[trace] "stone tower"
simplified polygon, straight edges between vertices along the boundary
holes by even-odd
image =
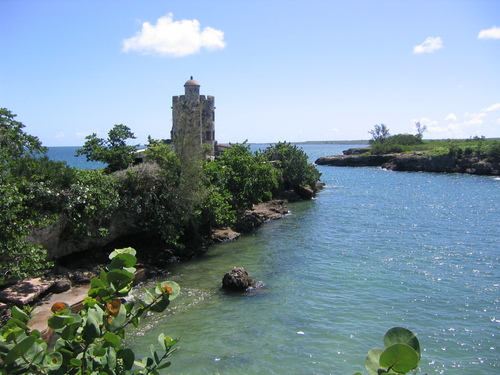
[[[207,145],[207,151],[210,156],[214,156],[216,143],[215,138],[215,115],[214,96],[199,95],[200,84],[191,77],[184,85],[185,91],[185,95],[173,96],[172,101],[172,124],[171,137],[174,149],[178,153],[185,151],[187,146],[194,147],[202,147],[202,145]]]

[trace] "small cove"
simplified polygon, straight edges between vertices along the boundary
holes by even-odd
[[[363,370],[367,350],[382,345],[382,336],[388,328],[398,325],[405,326],[417,333],[424,351],[421,365],[422,373],[437,374],[492,374],[500,368],[500,358],[497,352],[500,324],[499,293],[500,287],[499,180],[481,176],[391,172],[375,168],[350,168],[320,167],[326,187],[315,201],[290,204],[291,214],[281,220],[272,222],[235,242],[212,247],[203,257],[186,263],[173,264],[166,279],[176,280],[184,290],[164,316],[151,316],[138,331],[132,333],[128,340],[139,355],[146,355],[159,332],[181,338],[179,351],[171,357],[172,365],[164,374],[345,374]],[[267,288],[249,294],[227,294],[220,289],[221,278],[234,266],[244,266],[252,277],[265,283]],[[341,152],[347,146],[331,145],[303,145],[310,159]]]
[[[268,223],[251,234],[231,243],[213,246],[203,257],[188,262],[172,264],[165,279],[175,280],[181,285],[182,293],[165,314],[150,316],[126,339],[139,356],[148,355],[150,346],[160,332],[180,338],[179,349],[171,358],[172,365],[161,374],[351,374],[357,371],[366,373],[363,363],[368,349],[382,345],[382,336],[388,328],[398,325],[407,327],[418,334],[423,351],[420,374],[492,374],[499,371],[500,292],[500,182],[499,178],[468,175],[392,172],[374,168],[320,167],[326,187],[315,201],[290,204],[291,214],[280,220]],[[228,294],[220,289],[222,276],[234,266],[244,266],[252,277],[265,283],[267,287],[254,293]],[[339,154],[351,145],[309,145],[302,145],[312,162],[321,156]],[[55,149],[70,161],[74,161],[74,150]]]

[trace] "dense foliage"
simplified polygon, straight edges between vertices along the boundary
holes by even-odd
[[[86,137],[87,141],[84,143],[83,148],[77,150],[77,155],[85,155],[88,161],[99,161],[107,164],[106,171],[112,172],[125,169],[134,162],[134,152],[138,145],[128,145],[127,140],[136,138],[129,128],[122,124],[116,124],[108,133],[108,139],[98,138],[96,132]]]
[[[308,187],[315,190],[317,181],[319,181],[321,174],[314,165],[308,163],[308,156],[302,149],[295,145],[285,142],[280,142],[270,146],[263,151],[263,156],[268,160],[272,162],[274,166],[278,171],[278,177],[285,190],[301,187]]]
[[[280,190],[305,186],[313,190],[320,175],[316,168],[307,162],[307,156],[299,147],[285,143],[278,143],[261,152],[251,152],[248,144],[236,144],[214,160],[205,158],[202,147],[194,148],[194,142],[184,142],[182,152],[174,152],[171,146],[161,141],[150,139],[142,164],[133,165],[132,161],[136,147],[126,145],[126,140],[134,137],[129,128],[117,124],[108,134],[108,140],[98,139],[95,134],[88,136],[84,147],[78,151],[89,159],[109,163],[105,170],[80,170],[69,167],[66,163],[52,161],[42,154],[45,150],[38,139],[22,132],[24,125],[14,120],[15,115],[2,109],[0,148],[1,163],[0,168],[0,208],[4,212],[0,219],[0,283],[40,273],[51,264],[46,261],[46,251],[40,246],[29,242],[29,234],[48,225],[64,223],[64,237],[76,241],[83,238],[107,236],[111,218],[116,214],[132,217],[136,226],[141,228],[143,234],[156,239],[187,256],[199,249],[213,228],[231,225],[237,220],[237,215],[254,204],[269,200]]]
[[[40,331],[31,329],[27,325],[31,317],[30,313],[15,307],[11,310],[12,318],[0,329],[0,373],[7,375],[22,374],[75,375],[94,374],[119,375],[128,374],[159,374],[158,370],[168,367],[171,363],[164,360],[174,351],[173,347],[178,341],[162,334],[158,335],[159,353],[152,344],[151,356],[136,361],[134,352],[124,345],[125,329],[131,324],[137,328],[141,317],[151,312],[162,312],[179,293],[180,288],[175,282],[169,281],[158,283],[156,287],[146,290],[143,298],[131,297],[131,291],[137,259],[135,249],[127,248],[113,251],[109,257],[111,261],[106,270],[101,270],[99,277],[93,278],[88,296],[83,303],[83,309],[74,314],[65,302],[55,303],[52,307],[53,314],[48,321],[48,326],[53,329],[58,337],[52,349],[42,340]],[[137,370],[132,371],[134,364]]]
[[[253,204],[272,199],[272,190],[278,187],[277,172],[272,163],[267,160],[259,153],[252,154],[250,150],[250,146],[246,144],[231,144],[232,148],[224,152],[217,160],[206,163],[205,168],[211,184],[227,194],[230,199],[230,204],[234,210],[241,210],[251,208]]]
[[[417,135],[405,134],[399,134],[391,136],[388,128],[384,125],[375,125],[374,130],[368,132],[374,136],[370,141],[371,147],[370,154],[377,155],[395,153],[422,152],[426,154],[433,155],[447,154],[459,158],[475,155],[483,159],[488,159],[492,161],[496,161],[500,159],[500,141],[496,139],[487,139],[483,136],[475,136],[468,139],[460,140],[441,140],[423,141],[423,133],[427,130],[426,126],[417,122],[415,123]]]
[[[0,217],[0,282],[38,272],[43,269],[46,252],[41,246],[28,244],[26,237],[34,227],[41,226],[47,223],[49,219],[43,212],[39,212],[38,198],[45,199],[46,195],[51,193],[50,188],[43,185],[43,181],[38,181],[38,172],[30,180],[31,171],[39,171],[38,165],[46,167],[47,159],[40,159],[40,164],[33,161],[35,156],[46,152],[38,138],[27,134],[23,131],[24,125],[15,120],[16,115],[4,108],[0,108],[0,209],[2,213]]]

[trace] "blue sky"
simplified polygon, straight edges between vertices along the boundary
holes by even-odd
[[[392,134],[415,133],[415,122],[419,121],[428,127],[425,138],[466,138],[473,136],[500,137],[500,0],[470,0],[331,1],[303,0],[201,1],[63,0],[0,0],[0,105],[18,115],[17,119],[26,125],[26,132],[38,136],[45,146],[80,146],[91,132],[105,137],[114,124],[126,124],[136,134],[138,142],[145,143],[148,136],[168,139],[171,127],[171,96],[184,94],[184,84],[192,75],[201,85],[200,94],[216,96],[216,137],[219,142],[260,142],[367,139],[375,124],[386,124]]]

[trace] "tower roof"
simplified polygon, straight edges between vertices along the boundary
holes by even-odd
[[[190,80],[186,81],[185,85],[183,86],[200,86],[200,85],[196,80],[195,81],[191,75]]]

